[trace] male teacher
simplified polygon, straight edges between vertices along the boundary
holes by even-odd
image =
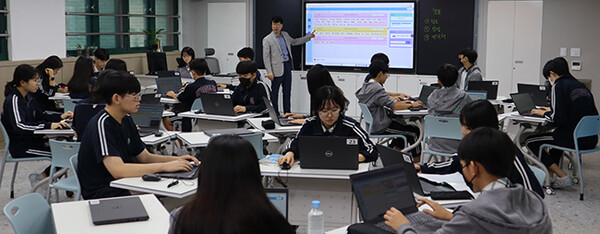
[[[276,16],[271,19],[272,25],[272,32],[263,38],[262,44],[263,46],[263,59],[268,78],[272,81],[270,98],[274,108],[279,115],[278,102],[279,87],[283,84],[283,105],[284,113],[290,113],[291,77],[291,71],[293,64],[293,60],[291,50],[291,46],[295,46],[303,44],[315,37],[314,30],[312,33],[300,38],[295,39],[289,36],[288,32],[282,31],[283,25],[283,18]]]

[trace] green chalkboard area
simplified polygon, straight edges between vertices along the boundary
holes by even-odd
[[[420,0],[418,7],[417,38],[416,61],[416,74],[435,74],[438,67],[444,63],[450,63],[454,65],[458,65],[458,57],[457,53],[462,49],[468,47],[473,47],[474,31],[474,0]]]

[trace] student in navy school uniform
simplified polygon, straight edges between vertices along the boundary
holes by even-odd
[[[243,61],[238,63],[236,70],[237,71],[240,83],[236,88],[231,96],[233,103],[235,113],[260,113],[267,109],[262,97],[267,97],[267,86],[262,82],[257,80],[257,64],[252,61]]]
[[[75,99],[83,99],[87,98],[91,96],[91,91],[95,82],[94,71],[94,63],[92,58],[86,57],[79,57],[75,63],[73,75],[67,85],[69,92],[70,98]]]
[[[100,75],[95,93],[98,97],[103,99],[107,106],[90,120],[83,135],[79,152],[77,173],[84,199],[91,199],[130,195],[127,190],[110,187],[110,182],[117,179],[128,177],[138,177],[159,172],[188,171],[192,169],[191,161],[199,165],[198,159],[189,155],[183,156],[163,156],[150,153],[145,149],[145,144],[141,141],[139,133],[130,114],[137,112],[140,104],[140,85],[138,81],[133,75],[112,70],[104,70]]]
[[[308,118],[302,126],[296,137],[288,144],[288,148],[283,152],[283,156],[277,159],[279,164],[288,163],[291,167],[296,159],[300,159],[300,155],[298,151],[298,136],[328,136],[357,137],[359,143],[358,162],[366,162],[375,161],[379,155],[375,146],[368,137],[365,131],[360,127],[360,123],[351,118],[344,115],[345,103],[345,98],[338,88],[333,86],[324,86],[317,90],[315,94],[311,96],[312,109],[311,112],[313,116]]]
[[[94,67],[94,73],[97,74],[105,69],[110,58],[110,53],[105,49],[101,48],[97,48],[93,53]]]
[[[195,54],[194,50],[190,47],[187,46],[182,49],[180,56],[180,58],[177,58],[178,66],[175,71],[179,72],[181,78],[193,78],[193,76],[191,73],[192,69],[191,68],[191,63],[195,58]]]
[[[238,51],[237,56],[239,60],[239,62],[246,61],[254,61],[254,52],[252,48],[248,47],[244,47]],[[218,88],[224,89],[226,88],[232,90],[236,87],[230,84],[217,84]],[[259,81],[262,81],[261,77],[261,73],[257,70],[256,73],[257,77],[255,78]]]
[[[106,64],[105,69],[110,69],[118,71],[127,72],[128,72],[127,66],[125,62],[123,60],[119,59],[110,59]]]
[[[50,150],[47,139],[44,135],[34,134],[34,130],[49,129],[60,129],[69,125],[65,122],[58,122],[62,119],[72,118],[73,113],[69,112],[61,114],[48,114],[44,112],[36,101],[33,95],[39,88],[39,74],[31,65],[23,64],[16,67],[14,72],[12,81],[8,82],[5,87],[5,97],[1,119],[2,123],[8,134],[10,140],[9,151],[13,158],[42,157],[51,157]],[[47,167],[42,174],[30,174],[30,181],[33,185],[43,178],[48,176],[50,167]]]
[[[62,60],[58,56],[54,55],[47,58],[40,64],[35,68],[37,70],[40,77],[41,83],[39,88],[33,95],[40,107],[44,111],[63,112],[57,108],[54,100],[51,100],[48,98],[54,96],[57,92],[62,93],[67,93],[69,89],[60,87],[56,82],[55,77],[60,70],[63,66]]]

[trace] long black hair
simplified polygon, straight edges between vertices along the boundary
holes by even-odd
[[[89,90],[91,77],[93,77],[94,73],[93,63],[93,59],[89,57],[79,57],[75,62],[73,75],[67,85],[70,92],[80,92],[84,91]]]
[[[331,75],[329,71],[324,66],[320,64],[316,64],[308,70],[306,75],[307,81],[308,91],[311,97],[319,88],[326,86],[332,86],[338,88],[342,95],[344,95],[343,91],[335,84]],[[346,104],[350,102],[344,97]],[[311,103],[311,105],[311,111],[313,108]]]
[[[42,86],[44,90],[44,91],[48,91],[50,87],[49,84],[49,76],[50,75],[46,74],[45,69],[48,68],[55,70],[63,67],[63,63],[61,59],[57,56],[56,55],[52,55],[47,58],[40,64],[35,68],[38,72],[42,80]]]
[[[20,86],[20,81],[28,82],[32,79],[38,79],[38,71],[30,65],[26,64],[21,64],[15,68],[13,75],[13,79],[6,84],[4,93],[5,97],[9,95],[14,92],[15,92],[16,88]]]
[[[235,233],[294,233],[285,219],[277,210],[268,199],[261,183],[261,175],[255,150],[249,142],[237,136],[224,135],[213,138],[202,154],[200,173],[197,190],[194,200],[184,206],[176,219],[175,226],[171,228],[176,233],[220,233],[224,234]]]

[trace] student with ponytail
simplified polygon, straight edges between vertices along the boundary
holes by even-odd
[[[66,89],[60,88],[55,79],[56,74],[58,73],[63,66],[62,60],[57,56],[54,55],[47,58],[40,64],[35,68],[39,75],[41,81],[41,85],[39,85],[39,88],[33,95],[40,107],[44,111],[48,111],[61,112],[63,111],[58,110],[54,101],[48,98],[53,96],[58,92],[62,93],[66,93],[69,91]]]

